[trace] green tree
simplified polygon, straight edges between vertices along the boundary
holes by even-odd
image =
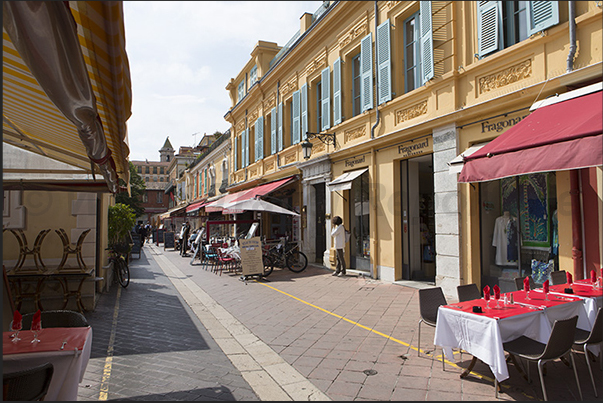
[[[131,207],[136,217],[140,217],[144,214],[145,210],[142,204],[143,195],[145,194],[146,185],[142,177],[138,174],[135,166],[129,161],[130,181],[130,188],[131,194],[130,196],[125,188],[126,184],[121,178],[120,181],[120,186],[123,190],[117,193],[115,197],[116,199],[116,203],[120,203]]]
[[[108,213],[108,241],[109,247],[115,250],[123,252],[129,251],[131,240],[130,232],[134,226],[136,217],[134,211],[130,206],[121,203],[117,203],[113,206],[109,206]]]

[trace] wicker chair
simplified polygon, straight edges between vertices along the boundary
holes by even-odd
[[[64,310],[50,310],[48,311],[41,311],[41,319],[43,328],[64,327],[85,327],[89,325],[84,315],[76,311]],[[23,330],[29,330],[30,328],[34,313],[23,314],[22,318]]]
[[[430,326],[436,327],[438,308],[442,305],[447,305],[447,302],[441,287],[432,287],[434,288],[420,289],[419,294],[420,313],[421,319],[419,320],[417,353],[420,357],[420,347],[421,323],[424,323]],[[443,370],[445,370],[444,353],[442,349],[442,362]]]
[[[457,290],[458,298],[459,302],[462,302],[471,300],[480,299],[481,295],[480,291],[475,283],[468,284],[462,285],[457,286]]]
[[[565,270],[562,270],[558,271],[551,271],[549,275],[552,285],[565,284],[567,281],[566,272]]]
[[[594,390],[595,397],[598,397],[594,378],[589,357],[590,352],[587,351],[587,347],[594,344],[602,344],[603,340],[603,319],[601,311],[599,307],[592,330],[590,332],[577,328],[574,340],[574,346],[582,346],[584,351],[587,364]],[[600,360],[603,370],[603,356],[601,356]]]
[[[4,392],[3,397],[3,401],[37,401],[44,400],[46,395],[55,369],[51,363],[46,363],[39,366],[11,373],[3,373],[3,388]]]
[[[518,291],[520,291],[524,289],[523,284],[524,278],[526,277],[516,277],[514,279],[517,290]],[[529,275],[529,280],[530,288],[531,290],[536,288],[536,285],[532,277],[530,276]]]
[[[503,349],[511,355],[523,358],[527,361],[526,371],[528,380],[530,383],[529,364],[530,361],[536,361],[538,365],[539,376],[544,397],[544,400],[548,400],[544,382],[543,371],[543,367],[546,362],[564,357],[569,354],[571,359],[571,367],[573,368],[581,400],[583,399],[573,354],[572,347],[574,343],[576,327],[578,316],[576,315],[570,318],[562,320],[556,320],[553,325],[552,331],[548,342],[544,344],[530,338],[523,336],[503,344]],[[496,397],[498,397],[498,386],[495,378],[495,383]]]

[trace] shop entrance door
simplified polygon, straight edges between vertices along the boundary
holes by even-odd
[[[361,271],[370,272],[370,236],[369,232],[370,226],[369,203],[369,173],[367,171],[352,181],[352,187],[350,191],[349,213],[350,221],[349,226],[344,224],[351,233],[350,243],[345,246],[350,248],[350,268]]]
[[[401,199],[402,231],[402,278],[408,280],[434,282],[436,270],[435,263],[435,229],[433,169],[433,156],[430,154],[401,161],[401,188],[402,195]]]
[[[324,252],[326,249],[326,235],[325,218],[326,210],[325,195],[326,187],[325,182],[314,185],[315,193],[316,212],[315,221],[315,259],[314,261],[322,264]]]

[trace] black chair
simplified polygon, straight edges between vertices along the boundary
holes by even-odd
[[[48,390],[53,374],[54,368],[51,363],[46,363],[39,366],[11,373],[3,373],[3,401],[37,401],[44,400]]]
[[[462,285],[457,286],[457,290],[458,298],[459,302],[462,302],[471,300],[480,299],[481,295],[480,291],[475,283],[468,284]]]
[[[84,315],[76,311],[64,310],[51,310],[47,311],[41,311],[42,328],[67,327],[87,327],[88,323]],[[29,313],[22,316],[22,320],[23,330],[30,330],[34,313]]]
[[[565,284],[567,281],[566,272],[565,270],[561,270],[559,271],[554,271],[550,272],[549,277],[550,277],[550,281],[552,285]]]
[[[524,289],[523,284],[525,277],[516,277],[514,279],[517,290],[518,291],[520,291]],[[531,290],[536,288],[536,285],[532,277],[530,276],[529,275],[529,280],[530,288]]]
[[[438,308],[442,305],[447,305],[447,302],[441,287],[432,287],[434,288],[420,289],[419,294],[420,313],[421,319],[419,320],[417,352],[420,357],[420,345],[421,323],[424,323],[430,326],[436,327]],[[443,368],[445,371],[444,353],[442,349],[442,362]]]
[[[544,400],[548,400],[544,382],[543,371],[543,367],[546,362],[570,355],[572,367],[574,371],[575,376],[581,400],[583,400],[572,348],[575,340],[576,327],[578,316],[576,315],[567,319],[555,321],[548,342],[544,344],[530,338],[523,336],[503,344],[503,349],[512,356],[516,356],[527,360],[527,365],[526,370],[528,381],[530,381],[529,366],[529,361],[536,361],[538,364],[538,368],[541,385],[543,392]],[[498,397],[498,385],[495,378],[495,383],[496,397]],[[521,371],[518,365],[518,370]]]
[[[589,357],[590,352],[587,351],[587,347],[594,344],[602,344],[603,340],[603,318],[601,313],[601,309],[599,307],[592,330],[590,332],[577,328],[574,340],[574,346],[582,346],[584,351],[587,364],[594,390],[595,397],[598,397],[594,378]],[[603,353],[600,356],[601,365],[603,366]]]

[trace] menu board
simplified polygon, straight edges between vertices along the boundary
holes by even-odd
[[[247,276],[263,274],[262,246],[260,237],[254,237],[247,239],[239,239],[240,254],[241,258],[242,272],[243,276]]]
[[[170,248],[174,248],[175,247],[174,238],[174,233],[172,232],[165,232],[164,235],[164,249]]]

